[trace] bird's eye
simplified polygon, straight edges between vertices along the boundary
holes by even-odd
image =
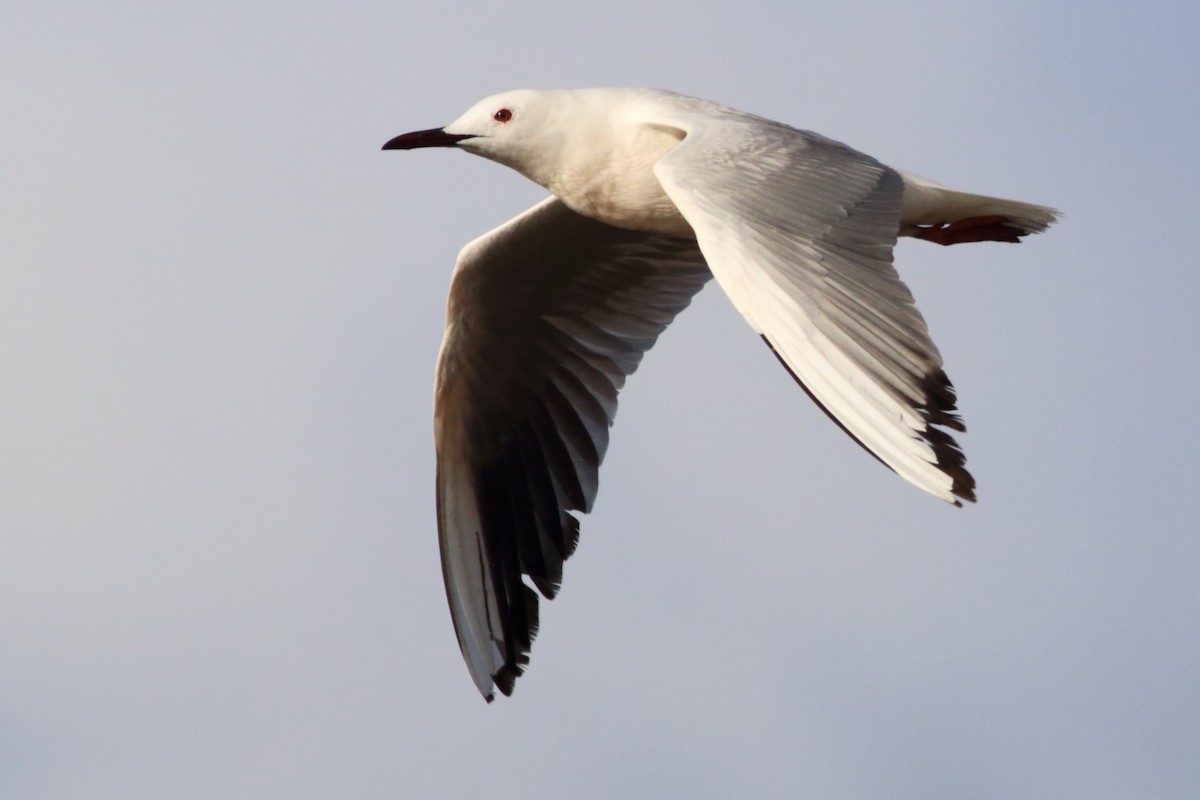
[[[507,108],[500,108],[493,116],[494,120],[501,123],[505,123],[511,120],[513,115],[511,110]]]

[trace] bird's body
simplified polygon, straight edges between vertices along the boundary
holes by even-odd
[[[1011,241],[1046,228],[1057,214],[1047,207],[954,191],[890,167],[826,137],[694,98],[649,89],[589,89],[545,92],[522,90],[487,98],[447,127],[395,137],[385,149],[457,146],[512,167],[550,190],[553,197],[463,248],[452,281],[446,332],[435,381],[439,530],[448,597],[464,657],[481,692],[491,700],[493,684],[507,694],[524,666],[537,622],[537,598],[522,576],[551,598],[579,533],[574,511],[590,511],[619,389],[660,333],[712,276],[802,387],[858,443],[907,480],[947,501],[974,500],[974,481],[949,430],[964,430],[938,353],[908,290],[892,267],[892,249],[899,234],[936,242]]]

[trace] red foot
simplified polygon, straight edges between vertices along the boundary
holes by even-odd
[[[913,237],[943,245],[985,241],[995,241],[1017,243],[1024,231],[1006,224],[1006,218],[998,214],[964,219],[945,225],[919,226]]]

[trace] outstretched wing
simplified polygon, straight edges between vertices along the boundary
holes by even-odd
[[[451,284],[445,336],[438,361],[435,392],[438,522],[445,585],[460,647],[477,687],[490,702],[494,685],[507,695],[523,670],[538,623],[538,596],[521,578],[525,574],[547,599],[560,588],[563,563],[578,543],[578,521],[571,511],[589,511],[596,495],[598,470],[605,453],[619,390],[664,329],[711,276],[694,241],[615,228],[578,215],[552,197],[467,246],[460,255]]]
[[[733,114],[690,119],[686,111],[670,121],[684,132],[684,140],[657,162],[654,174],[692,227],[715,278],[739,310],[813,399],[864,448],[907,480],[949,502],[974,499],[974,480],[965,469],[963,453],[946,429],[965,430],[955,411],[955,393],[911,293],[894,270],[892,250],[897,238],[904,185],[900,174],[867,156],[831,140],[779,124]]]

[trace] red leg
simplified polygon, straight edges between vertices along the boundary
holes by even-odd
[[[1006,224],[1007,218],[999,215],[990,215],[964,219],[948,224],[925,226],[920,226],[914,236],[921,239],[943,245],[985,241],[995,241],[1017,243],[1025,232],[1018,228]]]

